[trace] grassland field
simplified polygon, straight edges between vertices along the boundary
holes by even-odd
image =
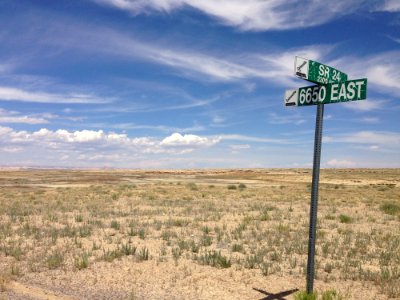
[[[259,299],[266,296],[252,289],[256,288],[275,293],[296,288],[304,291],[307,259],[311,174],[309,169],[191,170],[46,170],[22,169],[18,170],[0,170],[0,299]],[[337,299],[400,299],[400,169],[325,169],[321,170],[318,215],[315,289],[321,295],[327,291],[335,291]],[[286,299],[295,299],[293,294]]]

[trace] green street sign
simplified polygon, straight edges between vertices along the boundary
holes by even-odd
[[[295,74],[299,77],[318,84],[325,84],[339,82],[347,81],[348,75],[336,69],[318,62],[300,57],[296,56],[295,59]]]
[[[326,104],[362,100],[366,99],[367,93],[367,78],[359,79],[336,83],[331,83],[324,85],[309,86],[293,90],[288,90],[285,92],[284,103],[285,106],[304,106],[322,104]]]

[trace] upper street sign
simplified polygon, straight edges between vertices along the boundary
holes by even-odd
[[[307,59],[296,56],[295,59],[295,74],[299,77],[318,84],[325,84],[337,82],[342,82],[348,80],[348,75],[336,69],[331,67],[312,60]]]
[[[319,85],[304,87],[293,90],[288,90],[285,92],[284,103],[285,106],[302,106],[334,103],[351,101],[362,100],[366,99],[367,92],[367,79],[365,78],[336,83],[332,83],[325,85]]]

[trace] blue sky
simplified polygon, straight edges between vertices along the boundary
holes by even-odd
[[[298,55],[330,65],[349,74],[349,79],[368,78],[368,100],[326,105],[325,110],[321,167],[400,167],[400,0],[342,0],[334,1],[310,0],[247,0],[140,0],[24,1],[2,0],[0,8],[0,166],[154,168],[200,168],[311,167],[316,106],[283,108],[284,90],[310,85],[294,76],[294,57]]]

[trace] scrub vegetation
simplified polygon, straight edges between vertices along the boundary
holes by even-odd
[[[35,298],[40,292],[64,299],[90,298],[97,299],[254,299],[263,297],[251,287],[276,293],[293,288],[304,289],[307,254],[311,171],[304,169],[278,170],[125,171],[15,170],[0,170],[0,299],[19,299],[25,295]],[[320,181],[320,194],[318,216],[315,290],[317,299],[400,299],[400,169],[353,170],[322,170]],[[300,292],[287,299],[312,299]]]

